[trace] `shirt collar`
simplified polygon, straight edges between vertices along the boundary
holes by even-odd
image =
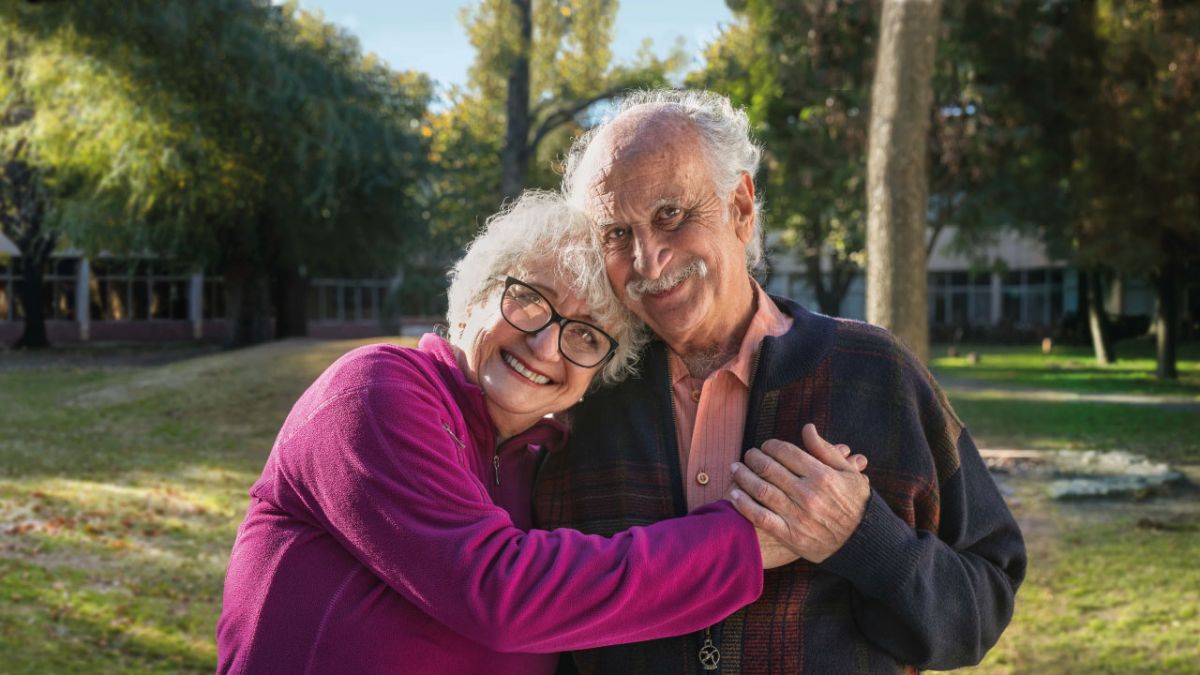
[[[713,379],[723,372],[729,372],[749,389],[753,375],[755,355],[764,337],[781,335],[787,331],[791,324],[791,319],[778,308],[770,297],[755,280],[751,279],[756,308],[736,355],[706,378]],[[690,375],[682,358],[669,349],[671,379],[675,384],[690,379]]]

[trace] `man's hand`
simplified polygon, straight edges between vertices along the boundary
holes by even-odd
[[[729,494],[736,508],[760,531],[760,547],[764,545],[762,532],[784,544],[800,557],[819,564],[842,547],[860,523],[870,494],[869,480],[861,473],[866,465],[866,457],[851,454],[848,446],[833,446],[820,437],[814,425],[808,424],[803,428],[801,436],[808,453],[789,443],[774,439],[764,442],[762,448],[748,451],[743,462],[732,465],[735,486]],[[763,547],[765,568],[768,551]]]

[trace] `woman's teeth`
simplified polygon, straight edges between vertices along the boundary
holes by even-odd
[[[546,384],[550,382],[549,378],[539,374],[535,373],[527,368],[519,361],[514,357],[504,352],[503,357],[504,361],[514,370],[529,380],[539,385]]]

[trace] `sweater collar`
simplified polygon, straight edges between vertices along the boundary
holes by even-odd
[[[487,410],[485,395],[482,388],[468,380],[459,363],[460,352],[443,337],[427,332],[420,340],[418,349],[432,358],[442,373],[444,380],[451,390],[468,426],[474,434],[486,429],[487,441],[479,440],[487,445],[494,443],[495,427]],[[547,417],[540,420],[528,429],[505,441],[503,447],[510,447],[514,445],[536,445],[552,451],[565,445],[568,430],[560,421]]]

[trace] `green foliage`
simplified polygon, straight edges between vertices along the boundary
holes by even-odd
[[[722,36],[708,48],[706,69],[690,76],[689,85],[721,91],[747,110],[765,147],[764,174],[757,179],[768,200],[767,226],[780,232],[783,245],[794,249],[812,272],[807,277],[823,311],[836,313],[846,289],[861,265],[865,236],[865,178],[869,98],[874,60],[873,42],[877,33],[878,7],[876,2],[835,3],[817,2],[792,3],[779,0],[748,0]],[[828,268],[828,277],[819,273]]]
[[[823,311],[836,313],[848,286],[864,264],[867,137],[880,3],[869,0],[845,3],[748,0],[735,8],[737,18],[709,48],[704,69],[689,76],[689,85],[718,90],[746,108],[766,151],[764,172],[757,180],[767,196],[767,226],[779,233],[782,246],[793,249],[806,266],[807,278]],[[955,225],[965,248],[980,242],[1001,225],[985,185],[990,175],[993,120],[981,111],[969,58],[958,42],[965,32],[960,7],[950,3],[945,13],[944,29],[951,39],[940,39],[931,130],[931,224],[935,238],[946,225]]]
[[[226,266],[236,259],[260,265],[303,264],[333,270],[380,270],[394,265],[406,237],[421,224],[414,206],[427,155],[417,130],[431,91],[424,77],[390,72],[376,59],[362,57],[356,38],[292,4],[279,8],[238,0],[207,2],[55,3],[34,7],[12,1],[0,7],[3,31],[22,36],[31,43],[29,87],[39,106],[38,143],[44,161],[53,166],[64,198],[56,212],[76,243],[91,249],[148,250],[201,264]]]
[[[521,50],[512,3],[508,0],[486,0],[463,10],[460,16],[476,55],[466,87],[450,90],[446,108],[433,118],[431,158],[441,169],[431,198],[431,228],[438,245],[432,255],[455,255],[489,216],[500,208],[502,199],[500,155],[505,142],[507,81],[514,58]],[[573,138],[585,128],[587,111],[594,105],[632,88],[658,86],[681,67],[684,57],[678,48],[666,58],[657,58],[646,48],[632,64],[614,64],[610,47],[618,3],[614,0],[587,3],[579,0],[536,0],[532,3],[533,33],[530,48],[530,125],[526,134],[530,160],[527,187],[555,188],[560,180],[555,165]]]

